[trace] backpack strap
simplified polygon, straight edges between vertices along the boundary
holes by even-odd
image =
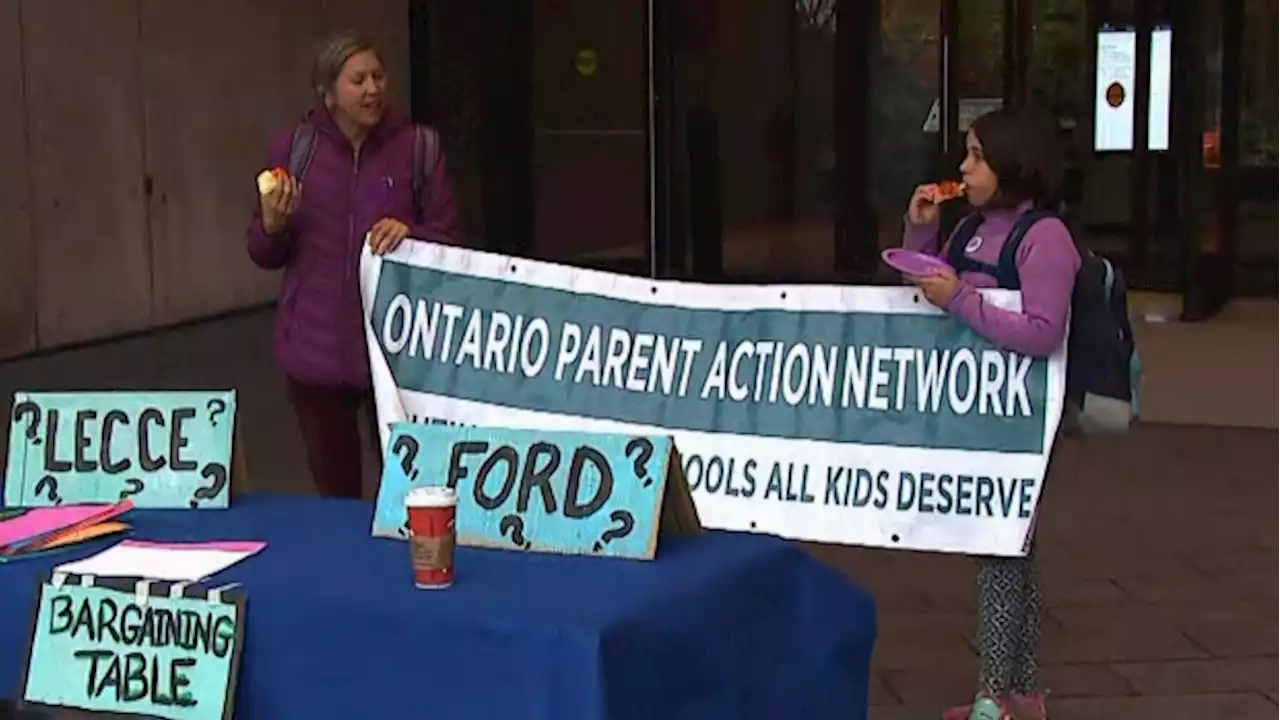
[[[288,169],[289,173],[300,182],[304,178],[315,152],[317,137],[315,127],[310,123],[305,121],[298,124],[295,128],[291,142]]]
[[[993,275],[997,281],[997,286],[1003,289],[1020,290],[1020,281],[1017,265],[1017,252],[1026,234],[1033,225],[1042,219],[1058,217],[1057,213],[1046,209],[1033,208],[1023,213],[1014,224],[1001,250],[997,266]]]
[[[413,154],[412,191],[414,207],[414,217],[417,222],[425,222],[423,200],[423,192],[438,163],[439,145],[438,134],[430,127],[416,123],[414,127]]]
[[[415,219],[421,223],[423,219],[422,193],[438,162],[439,142],[437,133],[429,127],[422,125],[415,125],[413,148],[414,164],[412,174],[412,189]],[[314,155],[317,143],[317,136],[314,126],[306,121],[296,126],[291,143],[288,169],[291,174],[300,181],[305,175]]]
[[[996,267],[992,265],[970,258],[965,254],[967,246],[976,234],[984,219],[981,213],[975,212],[962,219],[952,234],[947,247],[946,258],[949,265],[959,273],[969,272],[995,275]]]

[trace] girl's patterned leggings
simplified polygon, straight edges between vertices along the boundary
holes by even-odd
[[[978,557],[978,580],[980,677],[980,688],[1000,695],[1010,692],[1027,693],[1039,691],[1039,672],[1036,655],[1040,639],[1043,604],[1033,546],[1026,557]]]

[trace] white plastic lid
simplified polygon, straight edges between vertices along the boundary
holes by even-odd
[[[425,486],[411,489],[405,494],[405,507],[448,507],[457,505],[457,495],[454,489],[446,487]]]

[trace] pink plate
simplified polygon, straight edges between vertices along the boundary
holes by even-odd
[[[883,262],[905,274],[915,276],[927,276],[937,269],[946,269],[950,267],[945,261],[935,256],[902,248],[889,248],[881,253]]]

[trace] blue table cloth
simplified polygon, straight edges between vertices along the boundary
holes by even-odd
[[[372,504],[298,496],[255,495],[237,500],[230,511],[131,511],[135,538],[161,540],[266,540],[266,550],[213,578],[217,582],[240,581],[248,598],[245,651],[239,680],[236,717],[257,720],[389,718],[536,720],[855,720],[866,715],[869,664],[875,635],[875,607],[867,594],[790,543],[767,536],[710,532],[691,538],[664,539],[653,562],[462,548],[457,553],[455,587],[434,591],[414,589],[406,543],[369,537]],[[0,565],[0,696],[17,689],[37,574],[78,556],[65,554]]]

